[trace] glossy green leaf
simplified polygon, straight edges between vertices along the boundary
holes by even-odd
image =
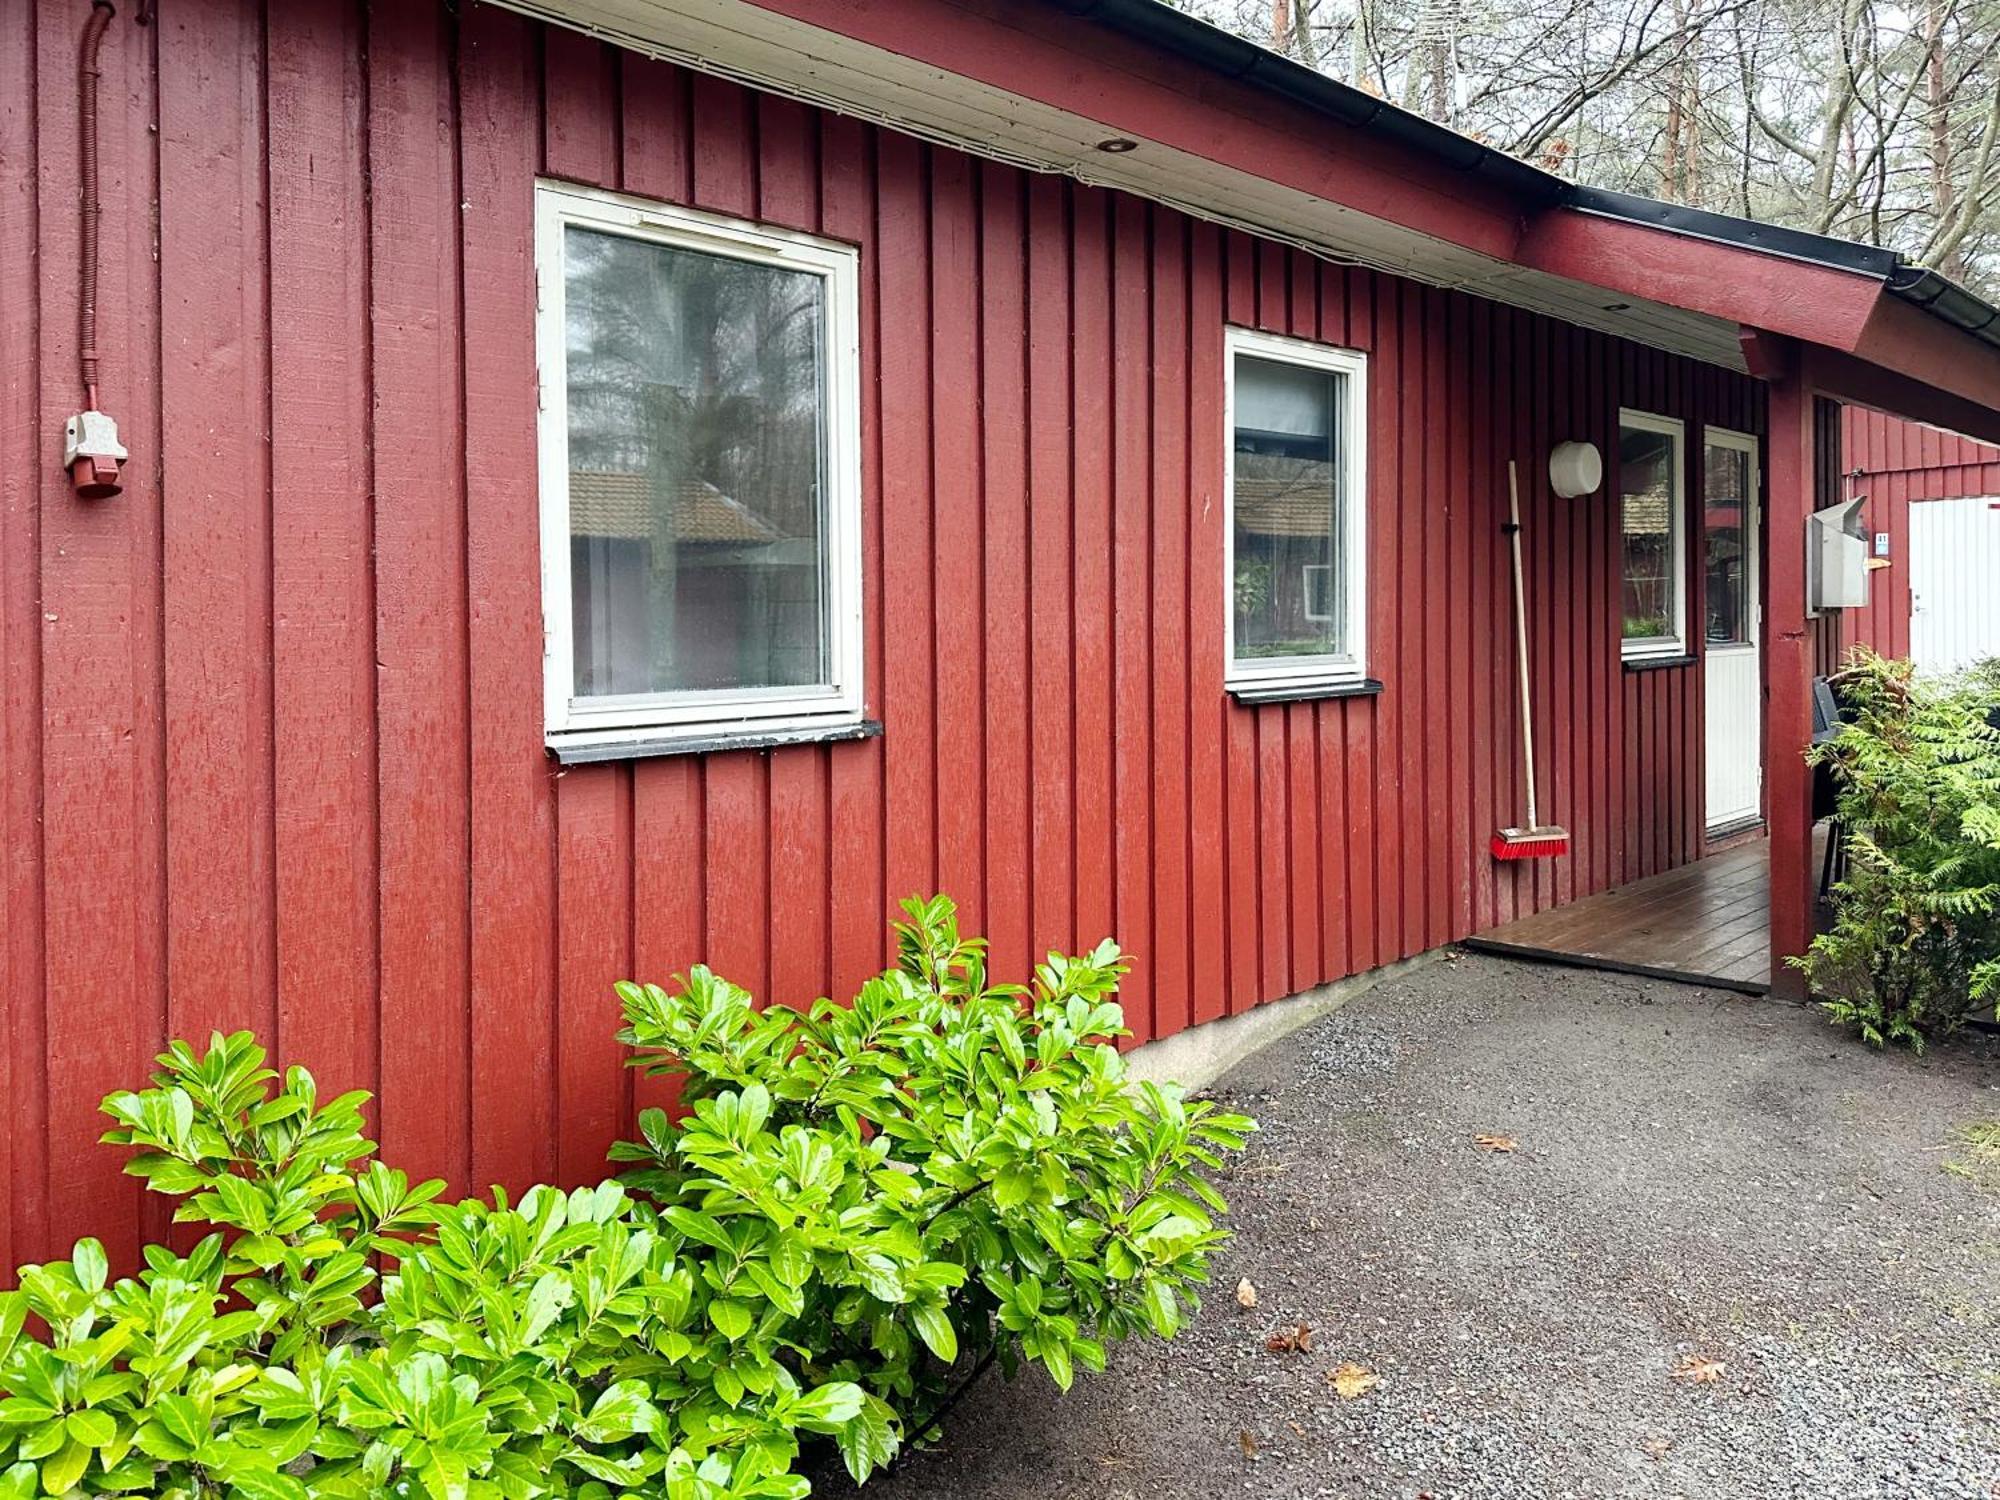
[[[709,1304],[708,1316],[715,1328],[733,1342],[742,1339],[749,1333],[754,1321],[750,1308],[742,1302],[726,1298],[719,1298]]]

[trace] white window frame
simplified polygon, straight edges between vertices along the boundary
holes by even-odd
[[[1368,356],[1362,351],[1232,326],[1225,329],[1223,431],[1225,509],[1223,532],[1225,688],[1246,690],[1329,689],[1359,685],[1367,681],[1366,618]],[[1334,462],[1341,533],[1335,538],[1334,566],[1342,570],[1346,587],[1343,637],[1350,646],[1345,654],[1237,659],[1235,631],[1235,373],[1239,354],[1340,374],[1343,410],[1337,416]]]
[[[546,738],[551,747],[562,749],[660,741],[750,739],[859,725],[863,717],[863,593],[860,414],[859,255],[850,245],[651,200],[540,179],[535,187],[536,353],[541,396],[538,421]],[[825,569],[828,682],[812,685],[576,697],[575,693],[569,492],[564,232],[570,225],[820,276],[825,283]]]
[[[1674,631],[1665,636],[1628,638],[1623,635],[1624,535],[1624,498],[1621,462],[1617,496],[1619,528],[1617,627],[1623,661],[1673,660],[1690,655],[1687,613],[1688,525],[1687,474],[1687,429],[1684,420],[1622,407],[1617,415],[1620,428],[1631,428],[1671,438],[1673,458],[1669,510],[1669,541]]]

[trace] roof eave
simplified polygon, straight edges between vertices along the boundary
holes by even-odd
[[[1934,271],[1912,265],[1896,252],[1833,237],[1571,182],[1186,13],[1154,0],[1050,0],[1058,9],[1149,42],[1212,71],[1268,89],[1353,127],[1376,134],[1520,196],[1529,210],[1558,207],[1880,280],[1889,292],[1990,345],[2000,348],[2000,308]]]
[[[1232,79],[1250,82],[1355,127],[1415,150],[1459,172],[1484,179],[1524,199],[1531,208],[1560,201],[1571,186],[1566,180],[1366,91],[1340,81],[1285,56],[1157,0],[1049,0],[1052,5],[1075,18],[1097,22]]]

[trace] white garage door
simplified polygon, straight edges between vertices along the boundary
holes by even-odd
[[[1977,497],[1961,499],[1917,502],[1910,506],[1911,655],[1917,667],[1926,673],[1949,674],[1985,658],[2000,656],[2000,497]]]

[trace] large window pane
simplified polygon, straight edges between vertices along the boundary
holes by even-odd
[[[1622,635],[1628,642],[1654,641],[1673,644],[1680,635],[1678,571],[1680,554],[1679,439],[1672,433],[1624,424],[1620,430],[1620,482],[1623,556]]]
[[[1346,581],[1338,553],[1344,523],[1338,465],[1343,374],[1238,353],[1234,366],[1233,560],[1234,648],[1238,661],[1298,656],[1339,657],[1348,652]]]
[[[1704,550],[1706,641],[1715,644],[1748,643],[1756,579],[1750,575],[1749,519],[1751,512],[1752,465],[1749,453],[1741,447],[1710,444],[1704,448]]]
[[[798,687],[829,679],[825,403],[826,283],[820,275],[571,225],[564,232],[571,587],[575,697]]]

